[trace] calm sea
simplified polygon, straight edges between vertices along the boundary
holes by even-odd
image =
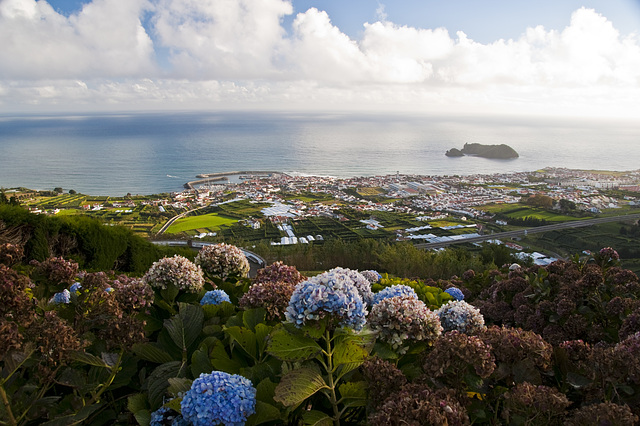
[[[253,170],[266,170],[341,177],[402,173],[430,175],[442,175],[529,171],[549,166],[606,170],[634,170],[640,168],[640,123],[502,118],[456,118],[337,114],[229,113],[138,113],[82,116],[60,116],[0,117],[0,187],[8,188],[20,186],[36,189],[51,189],[58,187],[94,195],[148,194],[180,190],[183,184],[201,173]],[[465,143],[508,144],[520,154],[520,158],[512,160],[494,160],[470,157],[448,158],[443,154],[452,147],[461,148]]]

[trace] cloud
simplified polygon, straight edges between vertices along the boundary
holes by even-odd
[[[284,16],[292,13],[292,6],[288,1],[278,0],[159,0],[156,5],[155,14],[152,21],[159,45],[170,50],[170,60],[173,66],[172,74],[181,77],[228,79],[247,79],[272,77],[282,72],[278,67],[279,58],[284,41],[285,31],[280,22]]]
[[[498,40],[492,43],[477,43],[461,32],[451,35],[446,28],[426,29],[402,26],[386,20],[383,4],[378,4],[378,22],[364,23],[360,39],[352,39],[335,26],[326,12],[315,8],[296,14],[289,28],[284,27],[284,17],[294,12],[289,0],[94,0],[69,18],[59,14],[44,0],[0,0],[0,108],[67,105],[118,108],[218,108],[381,108],[432,111],[481,111],[564,112],[598,114],[631,114],[632,108],[640,107],[640,41],[636,34],[622,36],[608,19],[591,9],[581,8],[574,12],[564,30],[548,30],[540,26],[526,29],[518,39]]]
[[[125,2],[114,0],[96,0],[84,6],[80,12],[67,18],[59,14],[45,1],[23,0],[1,0],[0,5],[0,77],[6,79],[68,78],[117,77],[139,75],[152,72],[155,67],[153,59],[153,44],[139,20],[148,6],[146,0],[129,0]]]

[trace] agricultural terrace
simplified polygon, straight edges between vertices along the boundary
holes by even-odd
[[[554,212],[521,204],[510,204],[506,205],[502,204],[492,204],[490,205],[478,206],[477,209],[483,211],[493,214],[501,214],[510,218],[517,219],[523,219],[527,217],[535,219],[544,220],[550,222],[562,222],[580,220],[580,218],[565,215],[558,212]]]
[[[202,215],[188,216],[177,220],[164,232],[168,234],[174,234],[183,232],[192,233],[187,231],[194,231],[197,233],[218,231],[220,227],[230,225],[238,222],[238,219],[233,218],[214,213],[211,213]]]

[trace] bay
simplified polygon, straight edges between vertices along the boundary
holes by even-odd
[[[183,184],[201,173],[227,172],[252,170],[343,177],[395,174],[458,175],[505,173],[536,170],[545,167],[603,170],[634,170],[640,168],[640,123],[574,119],[505,117],[451,117],[340,113],[203,112],[194,113],[175,112],[171,113],[142,113],[30,116],[0,116],[0,187],[7,188],[21,186],[36,189],[51,189],[58,187],[94,195],[149,194],[182,190]],[[449,149],[473,142],[487,144],[508,144],[521,155],[517,160],[497,160],[473,157],[449,158],[443,154]]]

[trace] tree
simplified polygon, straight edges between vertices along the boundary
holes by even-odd
[[[63,193],[63,188],[61,187],[56,187],[55,189],[54,187],[54,192],[59,194]]]
[[[553,198],[542,194],[537,194],[525,199],[525,203],[536,207],[547,208],[551,208],[554,202]]]

